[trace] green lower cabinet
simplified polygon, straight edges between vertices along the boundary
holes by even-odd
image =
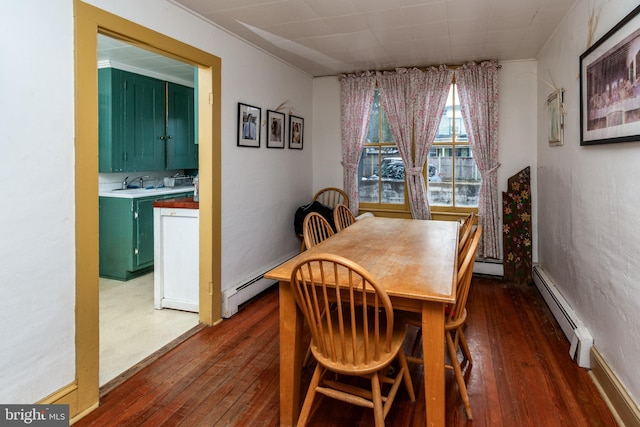
[[[154,258],[153,216],[153,202],[157,200],[170,199],[191,196],[192,192],[180,193],[160,196],[133,198],[99,197],[99,275],[102,277],[125,281],[149,272],[153,270]]]
[[[137,215],[136,239],[137,244],[134,256],[134,268],[141,269],[153,264],[154,260],[154,246],[153,223],[154,219],[153,210],[153,202],[161,199],[136,199],[135,208]],[[171,195],[171,198],[176,197]]]

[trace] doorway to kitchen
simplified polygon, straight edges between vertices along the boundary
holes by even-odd
[[[154,243],[152,202],[136,202],[159,193],[158,198],[172,197],[164,192],[182,189],[186,192],[192,190],[191,179],[197,172],[197,160],[176,162],[169,168],[169,144],[176,145],[174,141],[145,136],[145,143],[132,150],[136,157],[132,167],[119,164],[120,157],[118,149],[117,123],[124,123],[127,130],[129,121],[123,117],[131,114],[130,99],[136,111],[146,109],[154,112],[151,118],[160,116],[163,127],[168,128],[176,120],[168,113],[170,94],[178,89],[192,95],[197,71],[193,66],[141,48],[103,34],[98,34],[99,116],[100,155],[98,172],[100,239],[99,316],[99,386],[120,381],[122,374],[198,325],[199,317],[197,312],[158,308],[154,296],[156,285],[152,268]],[[176,104],[189,112],[180,112],[179,117],[190,123],[192,144],[197,126],[194,119],[195,104],[191,96],[190,106]],[[135,162],[145,165],[159,147],[164,152],[154,155],[161,158],[163,164],[148,170],[140,170]],[[125,227],[131,220],[137,230],[135,238],[135,250],[131,253],[131,232]],[[135,117],[135,135],[144,134],[141,124],[151,117]],[[119,197],[128,192],[149,189],[136,199]],[[147,210],[146,219],[136,210],[132,219],[131,206]],[[109,146],[115,154],[111,155],[103,146]],[[104,123],[114,124],[105,132]],[[165,107],[160,111],[155,111],[158,105]],[[124,213],[117,210],[122,204]],[[147,253],[143,258],[141,252],[146,249]],[[120,171],[133,169],[137,172]]]
[[[96,74],[97,48],[97,34],[106,34],[198,67],[198,146],[200,183],[199,262],[199,319],[202,324],[211,325],[221,322],[221,62],[221,58],[129,20],[120,17],[80,0],[74,0],[75,119],[75,158],[74,169],[76,265],[75,269],[76,295],[75,332],[76,380],[51,398],[52,403],[73,403],[69,409],[72,418],[99,405],[99,341],[98,184],[98,92]]]

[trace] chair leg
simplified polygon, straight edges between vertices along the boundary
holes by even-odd
[[[378,373],[374,373],[371,377],[372,395],[373,408],[374,412],[375,427],[385,427],[384,418],[384,412],[382,400],[380,380]]]
[[[445,335],[449,354],[454,371],[460,394],[464,404],[467,415],[468,420],[472,420],[472,413],[469,400],[465,381],[461,371],[461,369],[457,354],[457,349],[455,345],[450,331],[446,330]]]
[[[461,348],[466,361],[468,362],[469,367],[471,367],[473,363],[471,354],[463,331],[463,327],[459,327],[457,332],[460,345]]]
[[[318,364],[315,369],[301,410],[297,424],[298,427],[304,427],[308,420],[311,410],[314,398],[316,393],[316,389],[319,384],[324,371],[324,369]]]
[[[403,371],[403,380],[409,396],[411,402],[415,402],[415,393],[410,374],[408,367],[407,358],[406,358],[403,350],[401,349],[398,355],[399,359],[400,367]]]
[[[302,366],[306,368],[311,358],[312,352],[311,354],[311,349],[310,344],[307,348],[306,354],[304,360],[303,359],[303,364]]]
[[[418,326],[417,328],[416,335],[412,349],[411,354],[412,357],[417,357],[418,352],[421,345],[422,332],[422,328]]]

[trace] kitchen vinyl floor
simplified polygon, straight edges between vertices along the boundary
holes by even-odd
[[[99,282],[100,334],[99,384],[102,386],[199,324],[198,314],[189,312],[169,309],[155,310],[153,306],[153,272],[126,282],[101,278]]]

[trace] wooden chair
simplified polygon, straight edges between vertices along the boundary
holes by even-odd
[[[347,194],[341,189],[333,187],[328,187],[318,191],[313,197],[313,201],[317,201],[329,207],[334,208],[341,203],[347,206],[349,205],[349,200]]]
[[[474,264],[483,227],[479,226],[471,234],[468,247],[457,273],[457,286],[456,301],[445,308],[445,336],[450,363],[446,368],[453,369],[460,394],[469,421],[473,419],[465,381],[462,372],[462,368],[466,363],[468,372],[472,366],[472,359],[463,330],[467,316],[466,304],[469,294]],[[415,313],[401,313],[400,318],[406,323],[421,328],[421,317]],[[423,364],[423,359],[415,356],[417,347],[414,342],[414,350],[407,360],[413,363]],[[463,360],[459,361],[457,351],[459,347],[462,352]]]
[[[472,211],[469,215],[462,220],[459,230],[458,249],[458,259],[460,264],[464,258],[464,254],[467,251],[470,244],[470,238],[474,223],[475,215]]]
[[[329,222],[320,214],[316,212],[310,212],[305,218],[303,225],[303,239],[302,243],[303,247],[301,251],[314,246],[335,234]],[[302,365],[306,367],[311,358],[311,349],[308,348]]]
[[[305,218],[303,225],[303,229],[304,243],[306,248],[310,248],[335,234],[329,222],[320,214],[316,212],[310,212]]]
[[[469,249],[471,243],[471,239],[470,237],[473,230],[473,226],[475,217],[475,213],[471,212],[465,218],[460,221],[459,235],[458,240],[458,263],[457,268],[459,269],[465,258],[465,254]],[[421,330],[419,329],[414,342],[410,358],[412,362],[419,360],[412,355],[415,355],[420,344],[421,334]],[[419,326],[419,324],[415,326]]]
[[[345,204],[347,207],[349,202],[348,197],[345,192],[341,189],[333,187],[328,187],[318,191],[314,196],[312,201],[317,201],[320,203],[333,209],[340,203]],[[297,235],[301,241],[301,247],[300,252],[304,252],[306,248],[304,240],[304,235]]]
[[[385,291],[369,273],[356,263],[334,254],[320,254],[297,263],[293,270],[290,281],[295,299],[311,331],[311,350],[317,362],[301,411],[297,426],[306,426],[316,393],[374,410],[375,427],[384,427],[384,420],[390,409],[402,381],[412,402],[416,400],[406,359],[402,349],[403,340],[406,335],[406,325],[394,321],[394,313],[391,301]],[[353,381],[353,377],[369,378],[371,388],[364,388]],[[397,358],[399,365],[393,377],[387,377],[388,366]],[[329,301],[331,294],[336,296]]]
[[[334,214],[334,223],[336,227],[338,232],[351,225],[356,221],[355,217],[347,206],[341,203],[334,208],[333,216]]]

